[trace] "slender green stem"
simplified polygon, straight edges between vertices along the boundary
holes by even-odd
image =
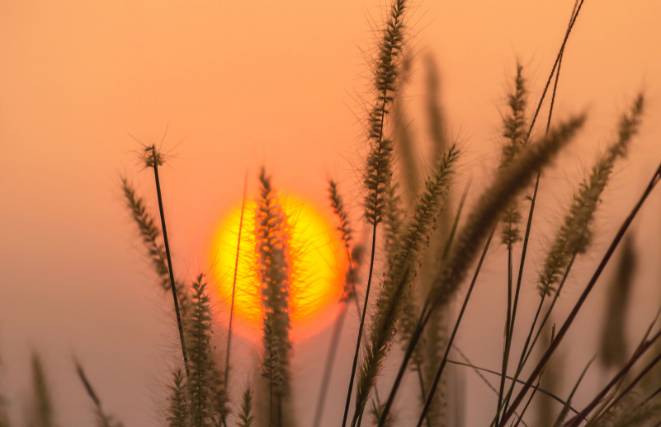
[[[160,219],[168,267],[170,286],[172,293],[174,307],[178,329],[185,370],[187,377],[189,372],[187,351],[185,341],[183,321],[181,314],[177,292],[177,288],[174,276],[173,269],[170,246],[167,232],[160,181],[158,166],[156,147],[151,145],[153,160],[152,165],[154,176],[158,202]]]
[[[360,323],[356,343],[348,389],[342,423],[342,427],[346,426],[353,389],[353,385],[357,368],[361,339],[362,339],[371,286],[376,248],[377,234],[377,224],[375,221],[372,228],[372,235],[369,266],[368,277]]]

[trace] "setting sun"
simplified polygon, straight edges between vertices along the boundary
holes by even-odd
[[[292,330],[292,338],[297,339],[319,332],[330,319],[342,292],[343,281],[347,265],[345,251],[334,227],[324,215],[308,202],[290,195],[279,195],[278,200],[286,217],[289,237],[288,257],[290,265],[289,311]],[[235,300],[235,314],[239,333],[252,339],[259,337],[263,311],[260,299],[260,287],[256,267],[255,213],[257,205],[254,200],[248,200],[245,207],[239,254]],[[233,279],[241,213],[241,209],[238,205],[222,219],[214,237],[212,252],[215,285],[224,304],[229,307],[231,300]]]

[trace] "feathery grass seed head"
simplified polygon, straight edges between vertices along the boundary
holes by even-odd
[[[624,157],[631,140],[637,134],[643,112],[644,100],[643,95],[638,95],[631,108],[620,119],[617,138],[597,161],[593,167],[589,176],[581,182],[578,189],[574,194],[568,211],[559,230],[556,234],[538,279],[538,289],[541,295],[548,295],[555,292],[555,286],[572,257],[577,254],[585,253],[592,240],[592,223],[603,192],[608,182],[615,163],[619,158]]]
[[[513,92],[508,95],[508,101],[509,111],[503,119],[503,135],[506,141],[502,149],[502,155],[500,164],[500,168],[506,168],[523,148],[527,141],[527,123],[526,119],[527,91],[525,79],[523,73],[523,67],[517,63],[517,70],[515,79]],[[505,210],[502,221],[501,241],[509,248],[522,238],[520,229],[521,215],[519,211],[518,203],[515,199]]]
[[[484,240],[501,215],[503,211],[519,192],[523,190],[529,183],[534,174],[549,163],[559,150],[571,141],[585,121],[585,115],[580,115],[571,118],[550,130],[548,134],[536,143],[528,145],[507,168],[500,170],[491,186],[484,192],[467,218],[466,223],[456,238],[454,247],[448,261],[442,265],[431,291],[430,297],[432,305],[436,307],[445,305],[456,292],[463,280],[471,263],[475,258]]]

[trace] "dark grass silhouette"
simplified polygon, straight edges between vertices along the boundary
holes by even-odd
[[[159,286],[171,301],[182,355],[173,358],[174,370],[163,373],[169,384],[162,424],[172,427],[281,426],[305,425],[310,415],[315,427],[325,419],[344,426],[376,425],[461,426],[459,421],[451,418],[447,365],[473,373],[493,392],[491,426],[641,426],[661,424],[661,398],[658,381],[661,333],[657,315],[646,330],[636,333],[637,345],[630,350],[626,331],[627,309],[637,260],[650,254],[636,250],[629,229],[661,180],[661,165],[655,170],[640,197],[617,230],[597,230],[594,223],[616,164],[624,161],[639,132],[645,105],[643,93],[636,96],[618,121],[612,140],[576,189],[531,286],[537,286],[538,300],[531,320],[521,315],[521,296],[529,244],[535,237],[533,225],[543,172],[582,129],[588,115],[576,114],[559,121],[553,118],[564,54],[585,2],[576,0],[551,71],[533,109],[525,69],[517,64],[501,127],[501,158],[491,180],[472,206],[466,203],[467,187],[456,207],[452,204],[461,150],[447,138],[443,108],[438,98],[439,80],[431,59],[427,59],[426,107],[432,168],[416,162],[417,137],[408,127],[403,89],[413,69],[407,41],[408,0],[393,0],[376,46],[372,83],[373,95],[367,119],[367,153],[362,181],[363,221],[370,231],[368,247],[356,242],[350,217],[337,184],[330,180],[328,193],[348,262],[340,313],[332,329],[328,352],[319,376],[319,392],[309,413],[295,413],[297,373],[291,364],[289,289],[292,269],[287,215],[279,204],[275,182],[263,169],[259,175],[255,230],[247,230],[240,220],[231,304],[226,314],[230,320],[226,340],[215,336],[210,297],[203,273],[188,281],[175,276],[170,248],[160,177],[163,156],[154,145],[145,146],[142,160],[154,177],[158,219],[126,177],[121,182],[125,202]],[[491,247],[497,240],[504,246],[506,274],[493,280],[506,296],[502,341],[498,369],[475,365],[457,345],[457,335],[475,333],[460,328]],[[233,309],[239,254],[252,252],[263,312],[261,363],[253,381],[239,385],[229,371],[240,362],[232,359]],[[623,246],[609,290],[610,294],[596,358],[582,363],[580,375],[572,379],[557,369],[557,351],[623,241]],[[34,352],[32,359],[32,386],[24,424],[30,427],[59,427],[43,360]],[[80,361],[74,361],[74,370],[90,403],[95,426],[123,427],[107,407]],[[585,285],[572,276],[572,270],[590,250],[596,233],[611,242]],[[586,378],[593,374],[592,360],[598,360],[606,379],[597,393],[582,402],[576,398]],[[568,282],[582,290],[566,316],[560,315],[556,302]],[[6,407],[15,402],[4,396],[0,400],[0,427],[12,427]],[[402,382],[408,374],[416,384],[416,396],[403,400]],[[347,376],[348,386],[339,391],[329,388],[331,375]],[[329,393],[337,393],[345,405],[332,411],[325,406]],[[349,306],[354,305],[360,322],[349,330],[345,321]],[[350,355],[338,355],[336,350],[342,336],[354,344]],[[240,247],[242,233],[255,233],[256,247]],[[459,403],[472,411],[485,405],[468,396]],[[556,391],[548,378],[572,385],[566,394]],[[404,405],[414,405],[414,420],[399,416]],[[544,131],[533,133],[542,111],[547,111]],[[464,287],[466,292],[454,316],[452,302]],[[351,369],[340,373],[334,366],[340,356]],[[544,414],[533,425],[528,415],[532,407]],[[388,360],[395,362],[396,372],[386,373],[382,367]],[[382,402],[376,387],[385,386],[388,394]],[[248,208],[245,183],[241,218]],[[395,342],[402,346],[403,354],[391,351]]]

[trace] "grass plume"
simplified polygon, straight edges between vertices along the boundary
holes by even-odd
[[[269,401],[268,419],[271,426],[282,426],[286,423],[284,410],[285,402],[290,392],[290,384],[289,361],[291,345],[289,337],[290,326],[288,308],[289,276],[288,237],[287,220],[272,187],[270,179],[262,168],[259,178],[260,182],[260,195],[257,206],[255,235],[257,244],[256,251],[258,259],[257,264],[260,284],[262,304],[264,308],[263,333],[264,358],[263,363],[263,375],[267,382]]]
[[[213,357],[211,340],[212,330],[212,321],[210,304],[203,275],[199,275],[192,285],[192,306],[191,317],[187,334],[190,353],[190,362],[188,386],[190,398],[190,418],[192,427],[205,427],[215,425],[221,425],[226,415],[226,411],[222,406],[218,408],[215,401],[217,397],[216,380],[218,373]]]
[[[398,314],[403,295],[415,275],[419,252],[426,244],[436,216],[443,207],[443,199],[447,194],[454,171],[454,166],[460,153],[455,147],[451,147],[435,168],[425,186],[425,190],[419,198],[412,218],[401,237],[401,243],[397,246],[396,251],[389,254],[388,269],[381,284],[381,289],[371,323],[369,343],[361,367],[361,374],[359,379],[354,420],[362,413],[368,397],[388,348]]]
[[[514,197],[527,186],[534,173],[550,163],[555,154],[572,139],[585,121],[585,115],[580,115],[571,118],[557,126],[545,137],[535,144],[530,144],[511,166],[497,175],[493,184],[483,193],[457,237],[455,246],[447,262],[443,264],[423,309],[414,334],[410,342],[390,393],[384,412],[386,416],[393,402],[406,367],[429,319],[430,313],[440,307],[446,305],[457,291],[465,276],[469,267],[477,255],[481,245],[501,215],[503,210]]]
[[[188,427],[190,415],[185,382],[184,375],[182,371],[179,369],[174,371],[172,381],[170,387],[169,404],[167,410],[167,419],[168,427]]]
[[[363,182],[366,192],[364,203],[365,220],[372,225],[372,235],[368,276],[361,318],[357,335],[342,423],[342,427],[346,427],[358,361],[361,340],[362,340],[371,287],[377,239],[378,224],[382,221],[387,197],[386,193],[391,184],[392,168],[391,164],[392,142],[384,136],[384,124],[389,107],[393,100],[396,89],[404,39],[404,19],[406,7],[406,0],[394,0],[391,6],[389,18],[383,31],[378,50],[373,79],[376,98],[368,117],[368,137],[370,149],[367,159]]]
[[[607,369],[616,367],[624,363],[627,346],[626,329],[626,321],[633,279],[636,267],[636,255],[633,238],[629,235],[624,242],[614,276],[609,284],[606,308],[602,325],[599,354],[599,360],[602,366]]]
[[[613,169],[616,160],[625,156],[630,142],[638,131],[644,104],[643,94],[637,96],[628,112],[621,117],[616,140],[609,146],[605,154],[601,156],[593,167],[589,177],[581,183],[577,191],[574,195],[568,212],[561,227],[557,233],[540,274],[538,288],[541,294],[550,295],[555,291],[555,287],[564,269],[573,255],[584,253],[591,242],[593,232],[591,227],[595,212]]]
[[[503,118],[503,136],[506,141],[502,149],[500,168],[505,168],[509,166],[527,143],[527,122],[526,117],[527,95],[528,93],[522,65],[517,64],[513,90],[508,96],[508,102],[509,111]],[[521,233],[520,229],[521,215],[518,208],[518,204],[515,199],[505,210],[502,221],[501,241],[509,248],[517,242],[521,240]]]
[[[337,229],[346,250],[348,258],[350,258],[353,237],[352,234],[353,233],[348,214],[345,207],[343,199],[338,189],[337,184],[334,180],[330,180],[328,190],[331,207],[338,221]]]
[[[589,296],[595,285],[623,237],[636,216],[654,189],[659,180],[661,180],[661,165],[659,165],[654,172],[647,186],[638,200],[620,227],[588,283],[585,287],[578,300],[574,305],[558,332],[558,336],[553,341],[533,370],[529,375],[524,385],[518,393],[512,403],[506,410],[498,426],[504,426],[512,416],[517,407],[522,401],[529,390],[531,385],[540,374],[546,364],[571,326],[581,308]]]

